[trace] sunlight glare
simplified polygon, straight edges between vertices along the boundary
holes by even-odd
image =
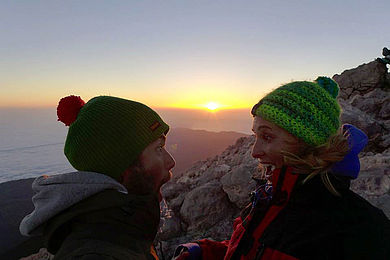
[[[204,106],[206,107],[206,108],[210,110],[214,110],[220,107],[220,105],[214,102],[210,102]]]

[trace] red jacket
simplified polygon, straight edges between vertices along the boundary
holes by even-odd
[[[250,207],[250,212],[239,217],[234,222],[234,230],[230,240],[220,242],[204,239],[197,242],[201,249],[202,260],[232,259],[236,260],[255,259],[267,260],[346,259],[389,259],[390,223],[382,211],[374,207],[355,193],[349,190],[349,182],[347,178],[330,176],[333,185],[341,193],[341,197],[334,196],[324,187],[318,175],[305,184],[301,185],[301,181],[305,176],[295,175],[289,167],[274,171],[272,177],[273,187],[272,200],[267,203],[259,203],[254,207]]]
[[[242,216],[235,219],[233,226],[234,230],[230,240],[219,242],[205,239],[198,241],[198,243],[202,250],[202,260],[213,259],[223,259],[228,260],[237,258],[237,256],[232,258],[247,228],[253,217],[253,209],[243,221]],[[283,174],[284,179],[283,186],[283,191],[287,192],[281,203],[280,202],[276,205],[271,205],[265,214],[263,219],[254,230],[253,237],[260,238],[265,229],[273,220],[283,208],[286,205],[298,176],[295,174],[291,174],[291,167],[285,172]],[[257,239],[254,240],[256,241],[247,255],[241,255],[239,259],[245,260],[248,259],[255,259],[256,254],[262,255],[262,259],[280,259],[291,260],[298,259],[269,248],[262,248],[263,252],[259,252],[260,245]],[[281,169],[276,169],[272,176],[273,187],[277,187],[278,180],[280,175]]]

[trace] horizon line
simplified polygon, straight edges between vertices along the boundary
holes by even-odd
[[[211,113],[214,113],[219,111],[232,110],[242,110],[251,109],[251,107],[229,107],[223,108],[225,107],[218,108],[214,110],[210,110],[206,108],[198,107],[178,107],[174,106],[170,107],[166,106],[148,106],[153,109],[174,110],[192,110],[207,111]],[[57,105],[36,106],[25,106],[21,105],[23,106],[0,106],[0,109],[56,109]]]

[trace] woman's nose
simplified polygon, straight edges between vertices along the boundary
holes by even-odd
[[[256,139],[256,140],[252,149],[252,157],[255,158],[259,158],[264,155],[264,152],[262,144]]]

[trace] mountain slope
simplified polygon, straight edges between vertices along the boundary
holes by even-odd
[[[169,131],[166,146],[168,151],[172,154],[176,161],[176,165],[172,172],[176,175],[182,173],[194,163],[200,160],[204,160],[219,154],[230,145],[234,144],[237,139],[248,135],[241,133],[229,131],[217,132],[212,132],[204,130],[196,130],[185,128],[174,128]]]

